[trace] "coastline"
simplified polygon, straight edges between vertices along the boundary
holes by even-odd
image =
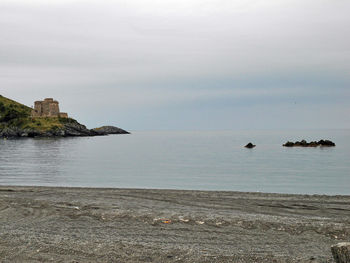
[[[333,262],[330,247],[339,242],[350,240],[350,196],[305,195],[210,191],[135,189],[10,186],[0,186],[0,256],[4,262],[24,261],[28,262]]]

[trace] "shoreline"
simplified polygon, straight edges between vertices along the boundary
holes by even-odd
[[[134,191],[132,190],[139,191],[171,191],[194,192],[206,192],[211,193],[215,192],[224,193],[240,194],[244,194],[255,195],[253,194],[262,195],[267,195],[290,196],[299,196],[308,197],[306,196],[315,197],[343,197],[345,198],[350,197],[350,193],[348,194],[331,194],[309,193],[289,193],[277,192],[249,191],[227,190],[211,190],[203,189],[205,190],[197,189],[189,189],[155,188],[140,188],[138,187],[134,188],[128,187],[107,187],[103,186],[99,187],[87,186],[60,186],[38,185],[0,185],[0,191],[5,191],[2,189],[11,188],[37,188],[60,189],[65,190],[63,189],[89,190],[87,189],[96,190],[125,190]]]
[[[0,256],[4,262],[22,261],[39,262],[333,262],[330,246],[350,239],[350,195],[318,195],[247,192],[184,190],[103,188],[29,186],[0,186]]]

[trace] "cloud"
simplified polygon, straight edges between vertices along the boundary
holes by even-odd
[[[150,116],[156,111],[178,113],[180,117],[186,112],[202,112],[218,120],[217,115],[230,115],[242,105],[262,105],[269,103],[281,107],[281,102],[297,100],[305,105],[303,109],[307,111],[307,104],[314,105],[322,103],[331,113],[336,104],[341,102],[344,110],[349,108],[346,101],[349,97],[350,37],[346,30],[350,24],[348,13],[350,5],[349,1],[263,1],[253,0],[243,1],[155,0],[107,1],[103,0],[77,1],[28,1],[12,0],[0,2],[0,93],[12,97],[30,105],[34,100],[48,96],[57,98],[65,104],[68,111],[75,112],[76,116],[92,124],[98,121],[98,116],[107,111],[112,112],[123,111],[126,116],[135,116],[133,122],[140,123],[136,111],[146,111]],[[267,115],[277,109],[263,107]],[[189,125],[190,121],[182,123],[184,128]],[[334,118],[339,120],[339,127],[343,125],[342,119]],[[163,120],[158,126],[164,126]],[[97,109],[90,109],[93,104]],[[183,109],[174,110],[177,106]]]

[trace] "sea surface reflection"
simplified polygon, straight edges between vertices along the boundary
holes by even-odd
[[[5,185],[79,186],[84,187],[151,188],[214,190],[252,191],[288,193],[350,194],[350,130],[297,131],[197,131],[175,132],[135,132],[130,135],[119,135],[99,137],[66,138],[50,139],[32,139],[0,140],[0,184]],[[280,146],[288,140],[300,140],[302,139],[311,140],[330,139],[338,145],[333,148],[287,148]],[[255,149],[246,149],[243,146],[250,141],[258,145]]]

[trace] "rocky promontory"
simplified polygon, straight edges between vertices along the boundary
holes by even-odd
[[[96,132],[99,135],[118,134],[130,134],[129,132],[117,127],[111,126],[101,126],[103,127],[95,128],[92,131]]]
[[[31,113],[33,109],[17,102],[4,97],[0,95],[0,137],[7,138],[32,137],[61,137],[84,136],[98,136],[112,134],[127,134],[128,132],[119,128],[111,126],[105,126],[95,129],[88,129],[86,126],[71,118],[51,117],[32,117]]]
[[[335,143],[329,140],[323,140],[307,142],[306,140],[302,140],[302,141],[291,142],[289,141],[282,145],[285,147],[316,147],[321,146],[330,147],[334,147],[335,145]]]

